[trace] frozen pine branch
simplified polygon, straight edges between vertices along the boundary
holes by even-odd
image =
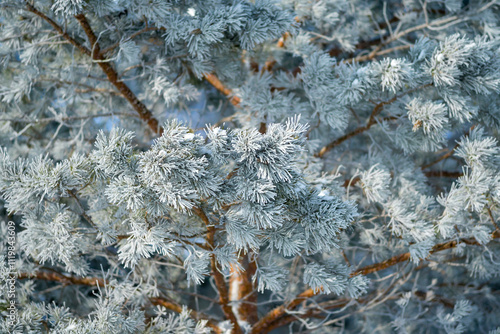
[[[499,331],[500,217],[500,97],[499,1],[441,1],[359,0],[153,1],[11,0],[0,3],[0,279],[0,333],[264,333],[277,332],[310,333],[495,333]]]

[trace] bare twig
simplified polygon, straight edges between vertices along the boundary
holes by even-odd
[[[363,62],[371,60],[379,56],[385,55],[396,51],[402,50],[406,50],[412,47],[412,45],[402,45],[378,51],[373,54],[362,56],[350,58],[343,61],[345,63]]]
[[[38,79],[38,81],[43,82],[53,82],[57,84],[65,84],[71,86],[77,86],[85,88],[85,90],[81,89],[82,90],[76,89],[75,88],[75,92],[77,92],[84,93],[88,91],[92,91],[102,93],[107,93],[115,95],[120,95],[119,93],[114,90],[104,88],[100,88],[86,84],[82,83],[52,78],[40,78],[42,79]]]
[[[429,172],[424,172],[424,176],[425,175],[428,177],[438,177],[457,178],[463,176],[463,173],[461,172],[440,171],[427,171]]]
[[[452,149],[445,154],[433,161],[427,164],[422,166],[421,169],[425,169],[430,167],[448,158],[453,155],[454,152],[459,146],[457,143]]]
[[[81,211],[81,214],[89,224],[98,230],[97,226],[95,224],[92,219],[87,213],[79,199],[73,191],[68,191],[69,195],[74,198],[77,204]]]
[[[497,224],[490,207],[487,208],[488,214],[489,216],[492,222],[492,223],[495,227],[498,232],[500,229],[499,225]]]
[[[448,17],[428,23],[427,22],[407,29],[399,33],[393,35],[387,40],[380,44],[371,52],[367,56],[356,57],[348,61],[355,62],[368,61],[373,59],[377,56],[390,52],[395,50],[387,51],[388,52],[381,51],[383,47],[399,39],[404,36],[416,31],[424,29],[437,30],[465,21],[468,18],[460,18],[456,15]]]
[[[426,169],[452,156],[455,151],[459,146],[459,144],[456,144],[450,151],[433,161],[427,164],[422,166],[421,169]],[[474,129],[476,125],[472,125],[469,129],[469,131],[464,135],[465,137],[469,136],[470,132]]]

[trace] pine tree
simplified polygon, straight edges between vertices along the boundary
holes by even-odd
[[[500,333],[500,144],[500,3],[495,0],[464,1],[460,0],[275,0],[4,0],[0,2],[0,314],[0,333],[393,333]]]

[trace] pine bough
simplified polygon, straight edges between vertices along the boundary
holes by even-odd
[[[1,212],[0,257],[0,332],[15,333],[267,333],[277,329],[313,333],[499,333],[500,215],[500,53],[499,4],[495,1],[391,1],[338,0],[226,1],[63,0],[23,1],[0,2],[0,180]],[[9,220],[15,222],[15,243],[11,236]]]

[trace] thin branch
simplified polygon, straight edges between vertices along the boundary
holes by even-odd
[[[385,55],[396,51],[409,49],[413,46],[411,45],[402,45],[378,51],[373,54],[370,53],[369,55],[355,57],[347,59],[342,62],[346,63],[363,62],[371,60],[379,56]]]
[[[241,101],[239,97],[235,96],[231,96],[232,94],[232,90],[224,86],[224,85],[215,74],[204,74],[204,79],[208,82],[224,95],[228,97],[230,96],[229,101],[235,106],[239,106]]]
[[[53,82],[59,84],[64,84],[72,86],[76,86],[83,87],[91,91],[108,93],[113,94],[119,95],[119,93],[113,90],[104,88],[97,88],[97,87],[82,83],[64,80],[57,79],[53,78],[41,78],[36,81],[43,82]],[[74,90],[78,92],[76,89]]]
[[[250,333],[255,334],[265,333],[269,331],[269,327],[276,328],[273,324],[281,318],[286,315],[288,310],[292,310],[302,303],[305,300],[316,295],[313,289],[307,289],[286,305],[284,304],[268,312],[259,322],[255,324]],[[383,270],[402,262],[408,261],[410,258],[410,252],[397,255],[387,260],[361,268],[349,275],[352,277],[360,275],[366,275]],[[435,245],[429,253],[432,254],[448,249],[455,248],[460,243],[464,243],[470,245],[481,245],[474,239],[459,239],[459,241],[455,240]],[[500,238],[500,230],[497,230],[492,233],[492,238],[495,239]]]
[[[339,138],[323,147],[318,154],[314,155],[317,157],[322,157],[328,152],[345,141],[362,133],[370,129],[373,125],[377,124],[376,116],[380,114],[385,106],[393,103],[402,97],[416,91],[433,85],[433,83],[429,83],[414,88],[407,91],[399,95],[395,96],[389,100],[378,103],[374,108],[371,113],[367,123],[365,126],[361,126]],[[394,118],[389,116],[388,118],[384,118],[381,120],[389,120]]]
[[[433,161],[427,164],[422,166],[421,169],[425,169],[430,167],[448,158],[453,155],[454,151],[459,147],[459,144],[456,144],[452,149],[445,154]]]
[[[49,271],[40,271],[33,273],[18,273],[18,279],[34,279],[57,282],[67,285],[80,285],[102,287],[109,283],[106,280],[95,277],[81,277],[65,275],[54,270]],[[150,300],[153,305],[160,305],[175,312],[180,313],[182,312],[182,306],[162,298],[151,298]],[[196,311],[188,309],[190,316],[197,320],[207,319],[207,325],[213,329],[217,333],[221,333],[221,331],[214,320],[205,318],[206,316],[198,314]]]
[[[35,7],[28,3],[26,3],[26,6],[27,10],[33,13],[41,18],[51,25],[57,32],[61,34],[62,37],[68,41],[74,46],[78,48],[81,52],[89,56],[91,55],[91,51],[80,43],[78,42],[74,39],[61,28],[57,23],[47,16],[41,12],[36,9]]]
[[[440,171],[439,171],[426,171],[428,172],[424,172],[424,175],[428,177],[438,177],[457,178],[463,176],[463,173],[461,172]]]
[[[127,100],[139,114],[141,118],[146,122],[155,133],[161,134],[162,130],[158,125],[157,121],[152,115],[145,105],[140,102],[127,85],[120,81],[116,72],[108,62],[104,55],[118,46],[119,42],[116,43],[103,50],[101,50],[96,37],[87,20],[83,14],[79,14],[75,16],[82,27],[92,47],[92,52],[70,36],[54,21],[39,11],[31,5],[27,4],[28,11],[32,12],[46,21],[68,41],[84,53],[94,59],[107,76],[109,80]],[[224,86],[215,74],[205,74],[203,78],[226,96],[230,96],[233,92]],[[138,35],[151,30],[164,30],[164,28],[146,27],[145,28],[131,35],[128,39],[132,39]],[[234,106],[239,106],[241,99],[233,95],[229,100]]]
[[[400,254],[392,257],[382,262],[363,267],[352,273],[351,272],[351,277],[362,275],[367,275],[371,273],[377,272],[388,268],[399,263],[404,262],[410,259],[410,253],[408,252],[406,253]],[[433,247],[429,254],[431,254],[456,247],[459,243],[464,243],[470,245],[481,245],[474,239],[468,239],[462,238],[462,239],[450,241],[448,242],[437,244]],[[497,230],[492,233],[492,239],[500,238],[500,230]]]
[[[142,120],[147,123],[154,132],[161,135],[163,129],[159,125],[157,120],[147,108],[136,96],[124,82],[120,81],[117,73],[105,57],[101,53],[100,47],[97,41],[97,38],[85,16],[82,14],[75,15],[75,17],[82,27],[89,41],[93,51],[91,56],[93,60],[97,61],[97,63],[101,68],[108,78],[108,79],[127,100],[137,112]]]
[[[101,278],[93,277],[84,277],[68,276],[63,274],[56,271],[46,272],[48,271],[40,271],[33,273],[18,273],[18,279],[36,279],[49,281],[53,281],[62,283],[66,285],[71,284],[77,285],[98,286],[104,286],[107,282]]]
[[[126,41],[134,39],[137,36],[146,32],[153,31],[161,30],[162,31],[166,30],[166,28],[162,27],[159,28],[154,26],[150,26],[146,25],[146,27],[134,33],[126,39]],[[115,48],[119,46],[121,41],[119,41],[107,47],[101,51],[101,55],[104,55],[115,49]]]
[[[278,319],[271,324],[263,333],[267,333],[277,328],[282,327],[300,319],[305,319],[313,317],[322,318],[326,318],[320,313],[327,313],[327,316],[332,313],[327,310],[344,308],[354,301],[349,298],[344,298],[317,304],[320,307],[316,308],[311,308],[304,312],[299,314],[291,314]],[[449,308],[453,308],[456,302],[439,295],[433,295],[429,297],[424,291],[417,290],[412,293],[418,298],[427,302],[436,301]],[[371,303],[371,298],[361,298],[357,300],[359,306],[360,305]],[[400,292],[399,294],[388,299],[399,299],[406,292]]]
[[[359,176],[355,176],[355,177],[350,179],[346,179],[342,185],[342,187],[347,188],[356,184],[361,180],[361,177]]]
[[[139,118],[140,115],[127,113],[116,112],[114,113],[109,113],[92,115],[82,116],[73,116],[58,118],[54,117],[31,120],[30,119],[14,118],[0,118],[0,122],[7,122],[28,123],[35,123],[33,124],[47,123],[61,121],[66,122],[64,121],[83,120],[92,118],[107,117],[112,117],[123,116],[128,117]]]
[[[368,125],[356,128],[356,129],[339,138],[323,147],[320,151],[316,156],[321,158],[328,152],[345,141],[349,139],[370,129],[375,123],[369,123]]]
[[[497,231],[500,231],[500,228],[498,224],[497,224],[490,207],[487,208],[488,214],[489,216],[492,222],[492,223],[495,227]]]
[[[441,171],[426,171],[428,172],[424,172],[424,175],[428,177],[438,177],[457,178],[463,176],[463,173],[459,172]],[[351,179],[346,179],[342,185],[342,187],[346,188],[350,186],[353,186],[358,183],[361,179],[359,176],[357,176]],[[391,171],[391,175],[393,174]]]
[[[87,48],[67,34],[57,23],[28,3],[26,5],[27,10],[40,17],[48,23],[68,41],[83,53],[91,57],[101,68],[106,75],[109,82],[113,84],[123,97],[128,101],[144,122],[146,122],[153,132],[162,135],[163,129],[159,126],[158,122],[147,108],[136,96],[125,83],[119,80],[119,77],[117,73],[106,58],[101,53],[100,47],[97,41],[97,38],[85,16],[81,14],[76,15],[75,17],[80,24],[84,31],[92,48],[92,51]]]
[[[421,167],[422,170],[430,167],[452,156],[455,151],[459,146],[459,144],[456,144],[450,151],[433,161]],[[476,125],[472,125],[467,133],[464,134],[465,138],[469,136],[471,131],[476,127]]]
[[[99,230],[95,224],[92,219],[87,213],[79,199],[73,191],[72,190],[67,192],[71,195],[70,196],[74,198],[77,204],[81,211],[81,215],[87,220],[87,222],[97,230]]]
[[[308,289],[301,293],[294,299],[288,303],[280,306],[270,311],[253,326],[249,334],[258,334],[266,332],[268,327],[275,321],[283,316],[287,314],[287,310],[291,310],[295,308],[299,305],[304,301],[316,295],[313,289]]]
[[[381,55],[380,50],[385,46],[399,39],[404,36],[416,31],[427,28],[431,30],[438,30],[449,26],[455,24],[465,21],[467,18],[460,19],[458,16],[454,15],[449,17],[434,21],[430,23],[424,23],[407,29],[399,33],[394,35],[384,42],[378,45],[371,53],[366,56],[356,57],[351,61],[355,62],[366,61],[373,60],[376,56]]]
[[[337,313],[341,311],[330,312],[327,310],[336,309],[344,309],[349,306],[354,304],[352,298],[342,298],[319,303],[314,303],[307,310],[284,316],[276,320],[267,328],[262,333],[267,333],[277,328],[282,327],[298,320],[314,317],[321,319],[326,317],[333,313]],[[372,295],[364,298],[360,298],[356,300],[358,306],[365,304],[367,306],[375,301],[379,297],[373,296],[373,292]],[[441,303],[447,307],[453,308],[455,303],[441,296],[436,295],[430,300],[435,300]],[[401,291],[398,295],[385,297],[384,301],[388,299],[398,299],[405,293]],[[418,290],[413,293],[419,298],[430,296],[423,296]],[[390,286],[387,290],[379,294],[381,296],[386,296],[391,288]],[[356,312],[362,312],[363,308],[364,307],[358,308]],[[327,313],[326,316],[319,315],[322,313]],[[380,302],[376,303],[380,305]]]

